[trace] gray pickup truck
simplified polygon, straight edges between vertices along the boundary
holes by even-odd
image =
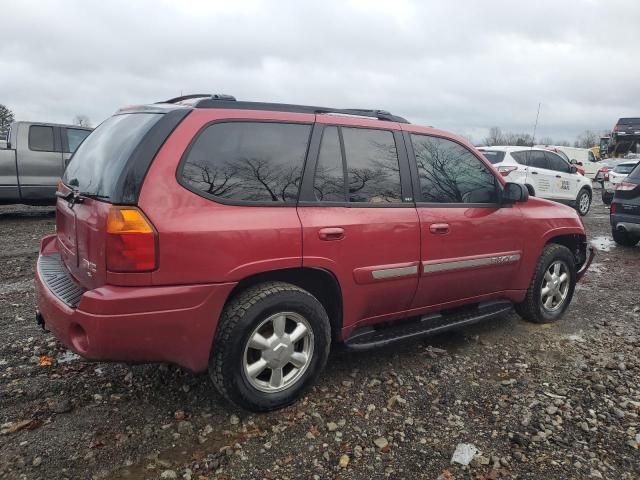
[[[56,199],[55,194],[57,183],[63,173],[69,159],[80,143],[91,133],[91,129],[77,126],[35,122],[20,122],[12,123],[5,142],[0,142],[0,204],[20,203],[25,204],[54,204]]]

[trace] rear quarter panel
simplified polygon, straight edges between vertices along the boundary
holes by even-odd
[[[180,185],[175,176],[182,156],[198,131],[210,122],[229,119],[264,120],[280,120],[290,122],[313,123],[314,115],[269,112],[198,109],[192,112],[176,129],[161,149],[149,170],[140,194],[139,205],[158,231],[159,259],[158,269],[152,273],[152,283],[156,285],[238,281],[253,274],[266,271],[302,266],[302,239],[301,226],[295,206],[240,206],[221,204],[192,192]]]

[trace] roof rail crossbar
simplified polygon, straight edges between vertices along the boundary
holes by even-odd
[[[183,101],[202,98],[203,99],[223,100],[232,101],[237,100],[232,95],[224,94],[190,94],[173,98],[165,101],[157,102],[155,103],[169,103],[169,104],[182,102]]]

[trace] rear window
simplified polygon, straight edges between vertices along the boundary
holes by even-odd
[[[620,120],[619,118],[618,124],[623,125],[627,125],[640,124],[640,118],[621,118]]]
[[[636,165],[635,163],[633,164],[622,164],[617,166],[612,170],[616,173],[623,174],[629,174],[633,170]]]
[[[481,152],[490,163],[494,164],[501,163],[503,160],[505,156],[505,152],[501,151],[489,150],[482,150]]]
[[[303,124],[264,122],[231,122],[212,124],[201,133],[188,152],[180,174],[184,184],[192,190],[233,202],[267,202],[296,203],[311,129],[311,125]]]
[[[640,163],[639,162],[634,168],[628,176],[627,178],[639,183],[640,183]]]
[[[63,183],[86,194],[107,198],[111,196],[122,171],[131,154],[148,131],[162,118],[163,114],[151,113],[132,113],[112,116],[95,129],[80,145],[73,156],[64,174]]]
[[[29,129],[29,136],[28,140],[29,144],[29,149],[33,151],[54,152],[54,134],[53,127],[47,126],[31,126]]]

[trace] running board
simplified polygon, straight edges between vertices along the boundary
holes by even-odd
[[[437,334],[447,330],[465,326],[510,312],[513,307],[512,302],[505,300],[498,300],[479,303],[474,305],[426,315],[418,319],[406,321],[397,321],[374,327],[369,326],[356,329],[343,345],[349,350],[362,351],[380,347],[399,342]]]

